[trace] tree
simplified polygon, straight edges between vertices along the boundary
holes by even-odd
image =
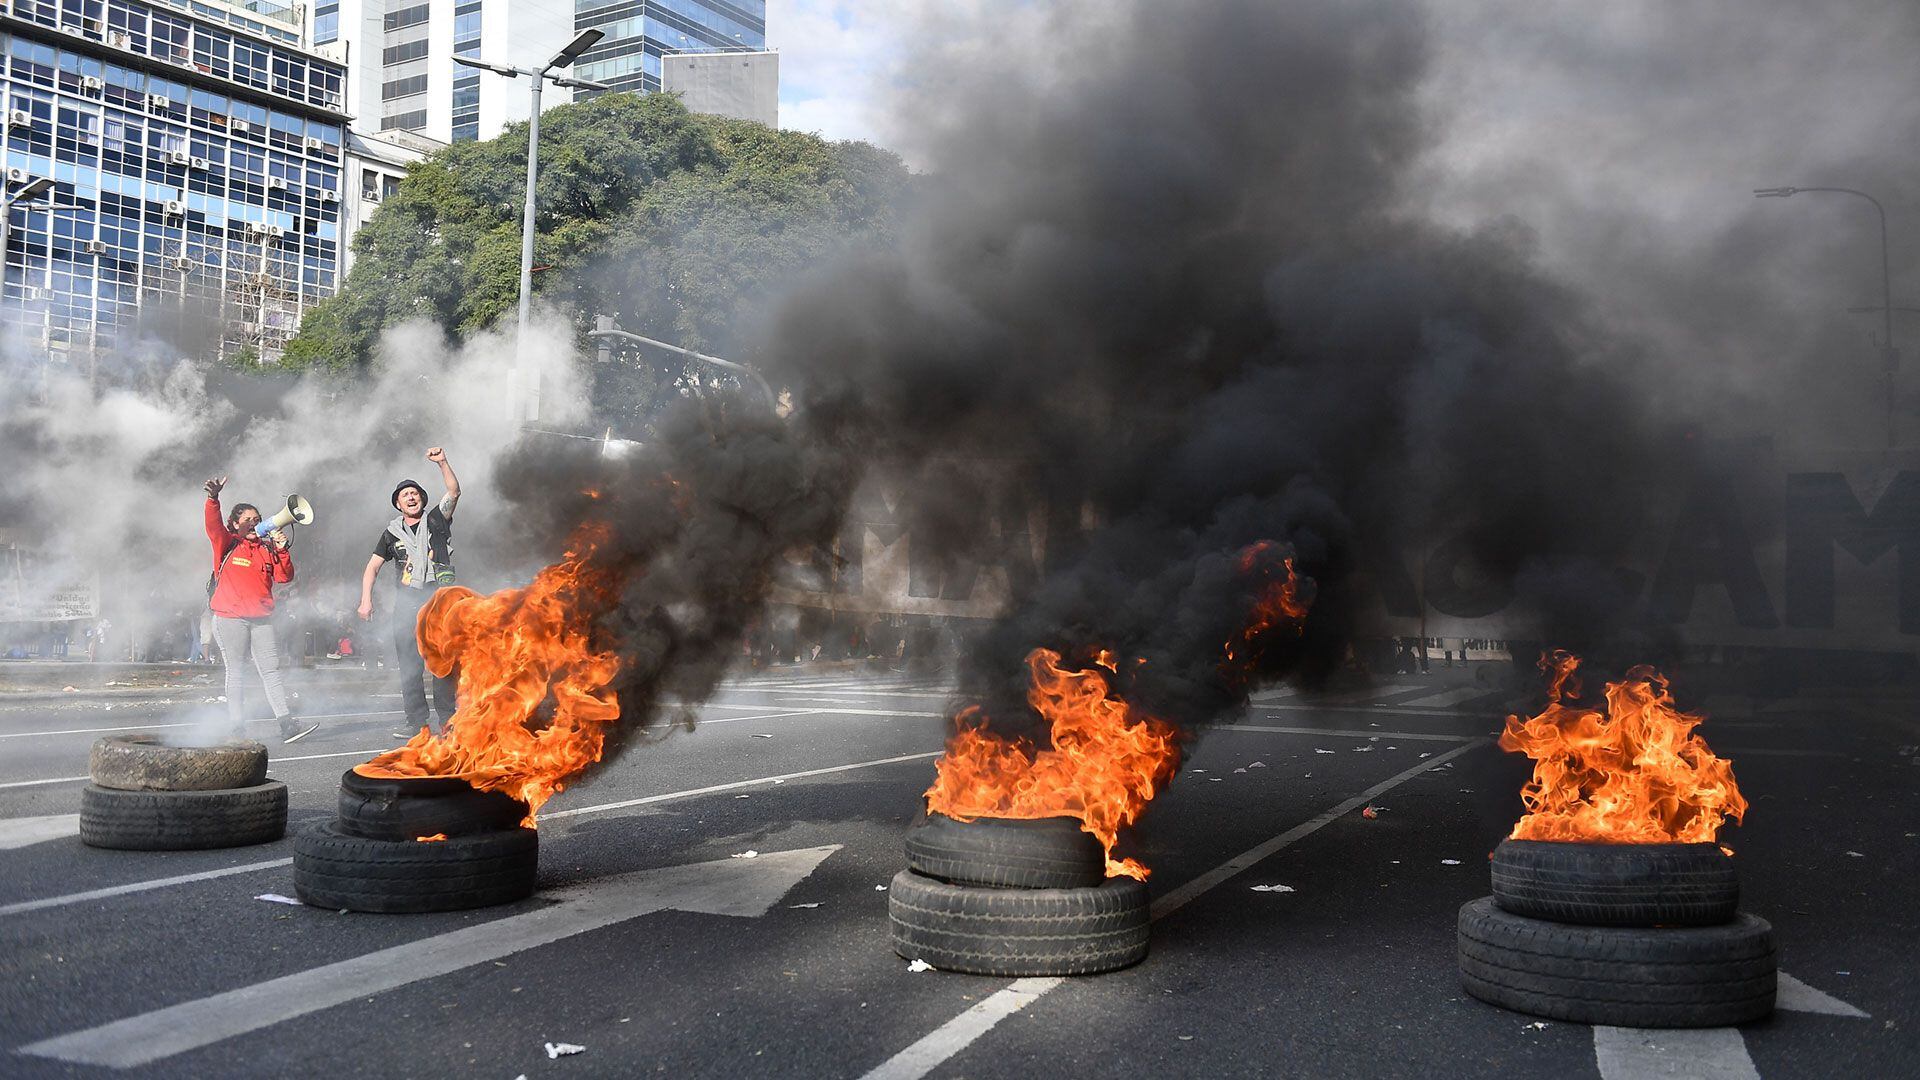
[[[737,356],[751,338],[755,321],[792,276],[849,246],[886,241],[910,179],[896,156],[863,143],[834,143],[745,121],[690,114],[674,95],[610,94],[543,113],[534,281],[535,296],[573,314],[583,333],[595,314],[614,314],[627,329],[702,350]],[[457,335],[485,327],[516,312],[527,127],[522,123],[490,141],[457,144],[412,167],[400,187],[356,234],[354,266],[338,294],[311,311],[285,353],[285,365],[347,371],[365,365],[383,329],[424,315]],[[623,361],[615,372],[600,372],[610,423],[633,418],[678,374],[679,364]]]

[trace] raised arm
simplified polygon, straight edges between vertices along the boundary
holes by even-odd
[[[444,512],[451,517],[460,495],[460,487],[456,476],[447,459],[443,448],[437,446],[428,449],[426,453],[427,460],[438,465],[446,492],[440,502]]]
[[[209,478],[204,485],[207,495],[204,510],[204,522],[206,533],[213,547],[213,554],[216,560],[224,555],[229,536],[225,523],[219,496],[228,477]]]

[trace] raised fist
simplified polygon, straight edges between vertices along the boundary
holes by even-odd
[[[204,486],[209,498],[217,499],[228,480],[226,476],[211,478],[206,481]]]
[[[436,464],[441,464],[445,462],[446,457],[444,448],[437,446],[428,449],[425,456],[427,460]]]

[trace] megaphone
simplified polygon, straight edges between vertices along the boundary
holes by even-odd
[[[263,538],[276,529],[292,524],[310,525],[314,520],[314,513],[309,503],[298,494],[288,495],[285,507],[268,519],[262,520],[256,527],[256,535]]]

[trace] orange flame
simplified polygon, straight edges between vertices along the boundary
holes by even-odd
[[[1149,871],[1134,859],[1115,859],[1111,853],[1119,830],[1132,823],[1178,767],[1179,750],[1173,725],[1140,713],[1111,694],[1107,678],[1098,670],[1072,671],[1060,667],[1061,654],[1041,647],[1026,657],[1033,681],[1027,699],[1050,725],[1052,749],[1035,749],[1023,740],[1010,742],[985,730],[987,719],[978,706],[970,706],[955,717],[960,729],[948,742],[946,753],[936,764],[937,778],[925,794],[930,810],[963,821],[981,817],[1027,819],[1074,815],[1107,848],[1107,876],[1128,875],[1145,881]],[[1101,660],[1112,671],[1112,654],[1102,651]]]
[[[1175,726],[1133,707],[1115,695],[1107,675],[1096,669],[1073,671],[1063,668],[1059,652],[1039,647],[1026,657],[1032,678],[1027,700],[1049,725],[1051,748],[1036,748],[1024,740],[1009,740],[988,730],[990,720],[977,704],[962,710],[955,719],[957,730],[936,766],[936,779],[925,794],[929,810],[963,821],[981,817],[1028,819],[1062,816],[1080,817],[1083,829],[1099,839],[1107,851],[1107,875],[1147,879],[1150,870],[1136,860],[1113,856],[1118,831],[1134,822],[1176,772],[1181,755]],[[1287,626],[1297,635],[1308,606],[1290,556],[1273,541],[1261,541],[1239,552],[1238,570],[1260,582],[1259,597],[1243,628],[1224,644],[1223,676],[1236,683],[1244,681],[1257,662],[1273,627]],[[1118,676],[1121,662],[1111,650],[1100,649],[1092,664]]]
[[[1705,717],[1677,711],[1665,678],[1649,665],[1632,667],[1622,681],[1606,684],[1604,711],[1563,703],[1579,696],[1578,658],[1562,650],[1541,657],[1540,667],[1550,675],[1550,701],[1543,713],[1528,719],[1510,715],[1499,741],[1501,748],[1526,754],[1535,761],[1533,777],[1520,793],[1529,812],[1518,821],[1511,839],[1581,842],[1624,843],[1713,842],[1725,817],[1741,820],[1748,805],[1736,786],[1730,762],[1716,757],[1693,730]]]
[[[420,836],[416,837],[416,842],[435,842],[444,841],[448,839],[447,833],[437,833],[429,836]]]
[[[1261,638],[1277,626],[1288,627],[1295,637],[1301,633],[1308,608],[1291,554],[1280,554],[1284,549],[1274,541],[1262,540],[1242,550],[1237,561],[1241,575],[1261,580],[1263,590],[1245,626],[1223,646],[1228,667],[1239,669],[1235,674],[1244,678],[1244,670],[1258,660],[1262,646]]]
[[[355,768],[370,777],[457,776],[481,791],[501,790],[527,803],[531,812],[523,824],[532,828],[539,807],[578,773],[601,759],[606,735],[620,714],[615,694],[609,687],[620,668],[619,657],[592,644],[593,621],[618,604],[624,576],[594,563],[593,552],[606,538],[604,526],[586,526],[577,531],[562,561],[539,572],[528,586],[483,596],[462,587],[441,588],[422,610],[416,628],[426,667],[441,677],[458,668],[456,712],[438,737],[424,729],[406,744]]]

